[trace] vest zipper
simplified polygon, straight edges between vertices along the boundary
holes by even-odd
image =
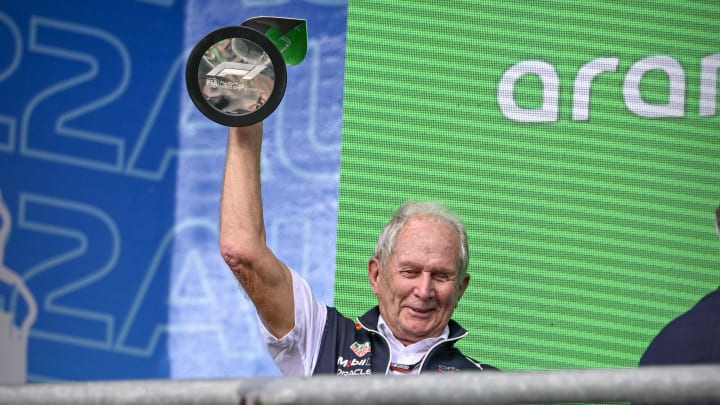
[[[371,329],[367,327],[361,322],[359,318],[358,318],[357,322],[361,325],[363,329],[365,329],[367,332],[372,333],[382,338],[387,348],[388,352],[388,356],[386,368],[385,375],[388,375],[390,368],[392,356],[392,349],[390,344],[386,337],[379,333],[377,330]]]

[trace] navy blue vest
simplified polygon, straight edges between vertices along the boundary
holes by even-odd
[[[380,309],[376,306],[362,316],[355,322],[339,313],[335,308],[328,307],[327,319],[322,337],[319,354],[313,374],[362,375],[369,375],[374,374],[383,375],[387,374],[390,367],[390,358],[389,345],[386,340],[377,330]],[[493,367],[479,363],[463,355],[454,345],[457,340],[467,335],[467,331],[451,319],[448,326],[450,331],[448,339],[432,347],[421,363],[421,373],[429,371],[447,372],[468,371],[497,370]]]
[[[720,363],[720,315],[720,287],[705,296],[690,309],[673,320],[662,329],[649,345],[639,361],[639,366],[666,365],[677,364],[682,365],[716,363]],[[701,405],[700,403],[684,404],[687,405]]]
[[[720,363],[720,287],[705,296],[689,310],[672,321],[663,328],[653,340],[644,353],[639,362],[639,366],[654,365],[683,364]]]

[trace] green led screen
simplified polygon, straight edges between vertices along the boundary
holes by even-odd
[[[720,63],[720,3],[708,1],[450,1],[383,1],[351,0],[349,5],[340,187],[335,304],[347,316],[356,317],[376,303],[367,280],[367,260],[372,254],[377,234],[399,204],[406,199],[441,200],[451,207],[466,223],[470,240],[470,286],[453,317],[471,332],[459,346],[466,354],[505,370],[635,366],[650,341],[662,327],[720,284],[720,242],[714,229],[714,212],[720,201],[720,122],[717,113],[717,76]]]

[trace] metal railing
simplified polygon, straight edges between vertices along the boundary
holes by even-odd
[[[411,377],[372,376],[348,378],[334,376],[298,377],[277,377],[203,380],[139,380],[50,383],[0,386],[0,404],[124,404],[135,403],[158,404],[241,404],[245,405],[296,404],[469,404],[557,403],[570,402],[596,403],[605,402],[659,403],[720,403],[720,365],[693,365],[613,369],[597,369],[480,373],[428,374]]]

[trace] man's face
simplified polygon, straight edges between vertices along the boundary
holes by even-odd
[[[459,237],[449,225],[436,218],[428,216],[410,218],[399,232],[396,240],[395,249],[386,269],[381,269],[379,260],[371,258],[368,267],[371,286],[377,297],[381,314],[398,340],[407,345],[425,338],[439,336],[448,322],[469,281],[469,275],[465,275],[461,281],[457,279],[456,259],[459,252]]]

